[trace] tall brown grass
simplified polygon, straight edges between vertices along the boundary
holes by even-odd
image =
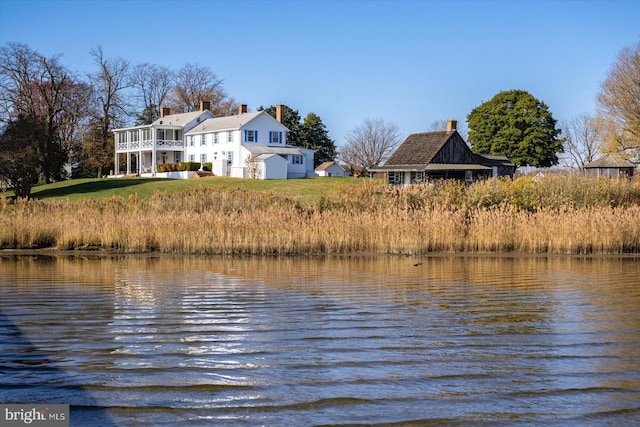
[[[371,253],[420,254],[437,251],[452,252],[506,252],[574,254],[640,253],[640,181],[555,177],[546,178],[538,183],[527,177],[514,180],[493,180],[480,182],[468,187],[452,181],[439,182],[432,185],[396,188],[372,182],[345,188],[305,206],[286,196],[238,189],[212,189],[198,188],[179,194],[158,193],[146,200],[135,197],[100,200],[86,199],[78,202],[10,201],[0,198],[0,248],[38,248],[51,247],[64,250],[100,250],[127,253],[154,252],[196,254],[316,254],[363,252]]]

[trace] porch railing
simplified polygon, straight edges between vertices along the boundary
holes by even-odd
[[[146,149],[153,148],[153,140],[143,140],[141,141],[131,141],[125,142],[121,141],[116,144],[116,150],[119,152],[125,152],[131,150]],[[183,148],[184,144],[182,140],[156,140],[156,148],[165,148],[169,149],[176,148]]]

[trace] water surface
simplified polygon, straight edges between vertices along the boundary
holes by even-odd
[[[0,256],[0,403],[70,403],[72,425],[124,426],[233,425],[303,426],[320,425],[631,425],[640,423],[640,260],[636,258],[581,258],[440,256],[416,259],[397,257],[274,258],[104,257]]]

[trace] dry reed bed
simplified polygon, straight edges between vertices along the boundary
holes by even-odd
[[[503,252],[575,254],[640,253],[640,185],[636,182],[618,182],[624,191],[608,182],[592,181],[592,185],[604,188],[590,193],[581,180],[573,190],[563,188],[560,183],[542,184],[506,180],[481,183],[467,188],[451,181],[428,187],[394,188],[368,183],[341,191],[331,198],[324,197],[312,206],[301,206],[294,200],[276,194],[223,189],[219,190],[198,188],[178,195],[159,193],[144,201],[132,196],[127,199],[115,198],[99,201],[88,199],[76,203],[66,202],[20,201],[13,204],[0,198],[0,248],[23,248],[94,249],[128,253],[153,252],[200,254],[316,254],[362,252],[401,254],[420,254],[437,251],[452,252]],[[569,193],[560,204],[551,196],[560,192]]]

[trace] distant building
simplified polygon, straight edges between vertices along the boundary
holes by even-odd
[[[290,179],[316,175],[313,169],[315,150],[286,145],[287,128],[265,111],[248,113],[246,104],[241,105],[237,115],[216,118],[209,110],[210,104],[202,101],[200,111],[172,115],[168,108],[161,108],[161,117],[152,124],[128,128],[114,129],[115,161],[115,175],[120,177],[120,156],[126,156],[126,174],[134,173],[143,176],[164,176],[168,173],[158,173],[158,165],[182,162],[211,163],[213,175],[243,178],[272,179]],[[282,119],[282,105],[276,107],[276,117]],[[172,176],[188,176],[183,174],[168,174]]]
[[[370,172],[385,176],[390,184],[405,185],[424,182],[431,179],[456,179],[467,182],[494,176],[508,176],[513,177],[516,167],[506,156],[501,156],[482,154],[474,154],[457,131],[457,122],[449,119],[446,131],[440,131],[411,134],[406,139],[391,156],[383,166],[371,169]]]
[[[335,161],[328,161],[330,162],[325,162],[316,167],[315,171],[318,176],[329,177],[341,177],[350,175],[348,171],[347,171]]]
[[[591,176],[622,177],[626,177],[630,178],[633,176],[635,165],[627,160],[621,158],[612,154],[606,154],[606,155],[587,164],[584,168],[586,175]]]

